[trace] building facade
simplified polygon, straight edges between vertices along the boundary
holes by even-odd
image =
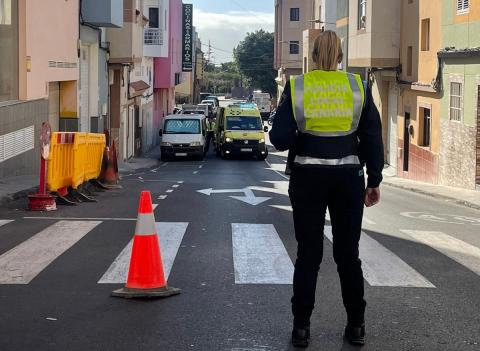
[[[182,0],[163,0],[163,7],[166,12],[160,21],[162,27],[165,34],[164,38],[166,38],[162,43],[162,55],[154,58],[154,112],[154,119],[162,123],[164,117],[173,112],[175,105],[175,86],[181,83],[183,79],[182,72]]]
[[[442,14],[442,48],[439,54],[443,69],[443,97],[441,103],[441,140],[439,174],[441,184],[471,189],[480,190],[480,37],[480,2],[473,0],[442,0]]]
[[[148,22],[148,18],[144,15],[143,0],[123,0],[123,27],[119,29],[107,29],[107,39],[110,43],[109,72],[110,98],[110,129],[111,137],[118,147],[120,159],[127,160],[141,153],[142,147],[142,111],[146,102],[142,95],[151,87],[143,79],[142,69],[145,65],[143,57],[144,28]]]
[[[427,0],[403,0],[401,6],[401,46],[400,54],[401,70],[398,82],[398,113],[396,134],[398,135],[397,148],[397,175],[409,179],[437,184],[439,179],[438,172],[440,145],[441,90],[438,81],[438,64],[437,55],[441,45],[441,7]],[[390,143],[390,152],[393,152],[394,144],[393,135],[386,141]],[[389,114],[388,119],[392,130],[395,122]]]
[[[0,178],[21,175],[37,174],[39,167],[39,135],[42,122],[49,121],[54,131],[60,129],[62,118],[78,118],[77,87],[79,77],[77,47],[79,35],[78,21],[79,15],[79,0],[66,1],[52,0],[38,1],[16,0],[2,0],[0,4],[0,90]]]
[[[275,28],[274,51],[274,68],[279,71],[276,79],[278,90],[277,96],[279,99],[286,83],[291,76],[299,75],[310,69],[312,65],[311,58],[312,45],[315,38],[321,30],[335,29],[336,9],[335,1],[327,0],[275,0]]]

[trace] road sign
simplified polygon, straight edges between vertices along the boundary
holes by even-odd
[[[257,197],[249,187],[241,189],[221,189],[215,190],[211,188],[207,189],[200,190],[196,191],[205,195],[209,196],[213,194],[218,194],[239,193],[243,193],[245,196],[229,196],[231,198],[241,201],[250,205],[255,206],[271,199],[271,197]]]
[[[40,143],[41,155],[44,160],[48,160],[48,159],[50,151],[51,128],[48,122],[43,122],[42,125],[40,136]]]

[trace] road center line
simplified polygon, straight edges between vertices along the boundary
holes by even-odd
[[[58,257],[66,251],[102,222],[100,221],[59,221],[45,229],[29,239],[0,256],[0,284],[27,284],[44,269]]]
[[[135,221],[138,219],[134,218],[90,218],[70,217],[23,217],[24,219],[43,220],[63,220],[84,221]]]

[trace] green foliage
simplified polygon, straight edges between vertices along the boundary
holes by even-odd
[[[274,34],[262,30],[251,33],[247,33],[246,37],[239,45],[234,52],[235,57],[239,70],[247,79],[251,87],[255,89],[259,89],[274,95],[276,94],[276,86],[275,79],[277,74],[273,67],[274,53]]]
[[[220,66],[216,66],[210,63],[208,71],[206,68],[204,75],[204,79],[201,87],[201,91],[210,92],[222,93],[226,94],[230,93],[232,88],[240,85],[240,75],[236,66],[235,62],[230,62],[226,63],[222,63]]]

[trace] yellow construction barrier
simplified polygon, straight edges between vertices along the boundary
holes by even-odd
[[[49,191],[57,191],[62,188],[68,187],[72,185],[72,180],[74,165],[74,137],[75,133],[60,133],[56,132],[51,134],[50,153],[48,161],[47,184]]]
[[[48,166],[48,176],[47,183],[49,191],[58,191],[58,189],[69,187],[76,189],[83,183],[89,180],[97,178],[100,174],[103,154],[106,144],[105,134],[83,133],[70,133],[58,132],[52,133]]]
[[[99,134],[89,133],[87,136],[87,149],[88,151],[86,159],[85,177],[85,181],[87,181],[98,178],[101,172],[103,155],[106,145],[106,138],[105,134]]]

